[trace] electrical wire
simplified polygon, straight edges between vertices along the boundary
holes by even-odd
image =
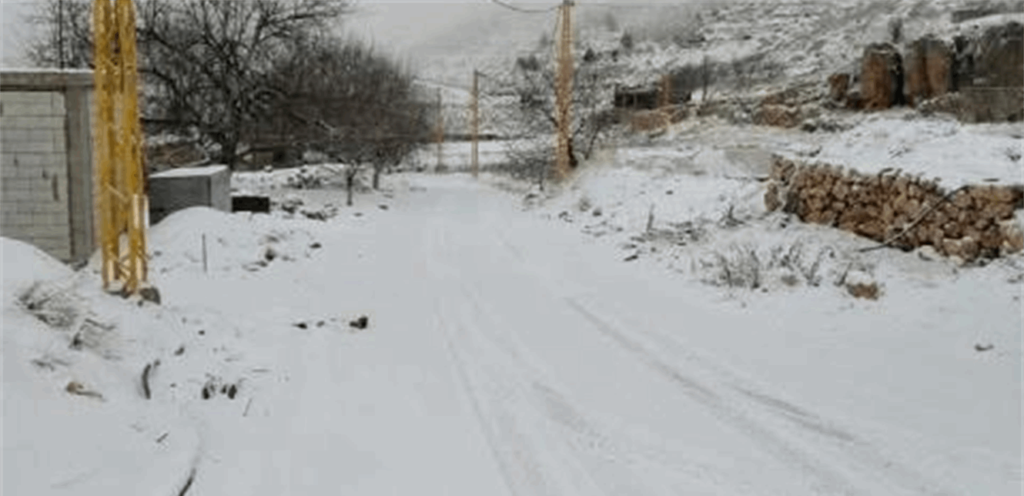
[[[557,5],[544,9],[527,9],[510,4],[502,0],[491,0],[491,2],[503,7],[517,12],[531,14],[546,14],[554,11],[558,9],[561,5]]]

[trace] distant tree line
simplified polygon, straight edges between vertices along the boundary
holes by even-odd
[[[144,79],[142,110],[147,128],[199,135],[213,144],[215,159],[234,168],[243,154],[266,147],[320,150],[340,160],[373,164],[376,171],[397,161],[429,132],[424,106],[414,98],[411,73],[400,64],[360,42],[339,37],[335,34],[339,21],[354,8],[350,0],[136,0],[139,67]],[[92,66],[91,0],[46,0],[40,4],[33,21],[42,27],[27,55],[38,66],[86,68]]]

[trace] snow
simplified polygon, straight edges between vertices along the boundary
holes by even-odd
[[[153,175],[152,178],[172,178],[191,177],[212,175],[220,173],[227,170],[227,167],[223,165],[212,165],[214,166],[194,167],[186,167],[168,170]]]
[[[270,214],[228,213],[200,207],[177,211],[149,229],[150,281],[161,293],[160,305],[102,292],[97,257],[76,272],[23,242],[2,238],[4,494],[63,495],[192,494],[745,494],[964,494],[1015,495],[1022,491],[1021,417],[1024,253],[969,266],[928,251],[875,250],[871,240],[765,211],[762,195],[772,152],[874,172],[890,167],[940,180],[947,189],[970,183],[1021,184],[1022,133],[1018,124],[962,124],[944,117],[899,110],[868,114],[834,113],[841,132],[811,132],[729,124],[717,118],[689,119],[656,136],[635,135],[597,152],[568,183],[544,190],[488,172],[505,159],[506,142],[481,142],[482,175],[385,174],[382,191],[370,192],[361,176],[354,207],[343,207],[342,164],[232,174],[233,192],[268,195],[275,206]],[[679,64],[768,52],[786,62],[786,76],[809,77],[846,68],[866,43],[884,40],[889,18],[905,18],[908,39],[930,30],[942,35],[1011,18],[1004,14],[953,25],[945,12],[963,3],[772,2],[726,3],[701,10],[705,47],[685,48],[640,40],[615,81],[649,82]],[[452,171],[468,171],[469,143],[443,143],[443,162]],[[467,80],[473,67],[501,74],[473,57],[431,68]],[[466,92],[440,82],[452,113],[464,114]],[[432,170],[437,150],[431,145],[406,164]],[[850,285],[878,286],[877,299],[854,297]],[[534,45],[537,37],[522,23],[517,46]],[[289,187],[299,177],[322,179],[313,190]],[[622,32],[609,32],[598,48],[616,48]],[[646,22],[639,13],[622,16],[622,26]],[[307,218],[302,211],[331,211],[325,221]],[[510,44],[492,40],[488,50],[507,54]],[[148,365],[151,399],[144,398],[142,374]],[[279,207],[301,201],[295,214]]]
[[[846,233],[792,223],[759,207],[763,184],[746,178],[752,168],[735,149],[682,144],[672,148],[645,147],[604,152],[574,181],[540,203],[522,203],[523,186],[485,173],[479,182],[462,175],[385,175],[384,191],[357,196],[357,205],[324,222],[272,214],[226,213],[200,207],[177,212],[150,229],[151,281],[161,291],[161,306],[102,294],[94,264],[74,273],[27,245],[4,239],[4,420],[5,494],[175,494],[193,476],[190,493],[279,494],[443,492],[457,494],[680,494],[1016,494],[1020,489],[1020,283],[1024,260],[1018,255],[976,268],[891,251],[855,252],[870,243]],[[816,287],[788,265],[767,269],[759,288],[722,287],[700,261],[752,247],[767,262],[773,247],[801,245],[808,261],[828,247]],[[17,299],[35,282],[62,295],[79,315],[71,326],[49,326]],[[236,181],[316,202],[343,195],[342,189],[288,190],[285,176],[254,172]],[[845,273],[846,283],[875,281],[883,290],[877,301],[855,299],[834,283]],[[87,316],[110,330],[92,327],[79,350],[67,345]],[[150,401],[142,398],[140,372],[157,358]],[[103,399],[65,392],[72,379]],[[362,314],[369,318],[366,330],[349,325]],[[239,393],[232,399],[220,391],[233,384]],[[215,389],[212,399],[201,399],[204,385]],[[205,234],[208,268],[201,262]]]
[[[1024,184],[1024,171],[1020,157],[1023,150],[1020,126],[1010,124],[996,124],[964,125],[951,118],[921,118],[908,111],[903,119],[896,113],[873,114],[855,128],[828,138],[821,143],[821,154],[814,158],[827,162],[833,161],[865,173],[876,173],[887,167],[902,169],[907,173],[941,178],[943,187],[954,188],[962,185],[987,183]]]

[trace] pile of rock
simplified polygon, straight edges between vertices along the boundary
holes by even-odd
[[[795,214],[803,221],[832,226],[907,250],[930,244],[940,253],[969,261],[980,257],[991,258],[1024,250],[1024,233],[1013,215],[1016,209],[1024,208],[1024,186],[968,186],[948,193],[935,182],[903,174],[899,171],[888,171],[875,175],[869,175],[827,164],[809,164],[775,156],[764,202],[769,211],[780,210]]]

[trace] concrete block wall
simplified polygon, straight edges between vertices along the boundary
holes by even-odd
[[[55,258],[70,262],[82,260],[89,256],[94,246],[92,224],[92,166],[90,125],[92,73],[87,71],[2,71],[0,75],[0,236],[22,240],[35,245]]]

